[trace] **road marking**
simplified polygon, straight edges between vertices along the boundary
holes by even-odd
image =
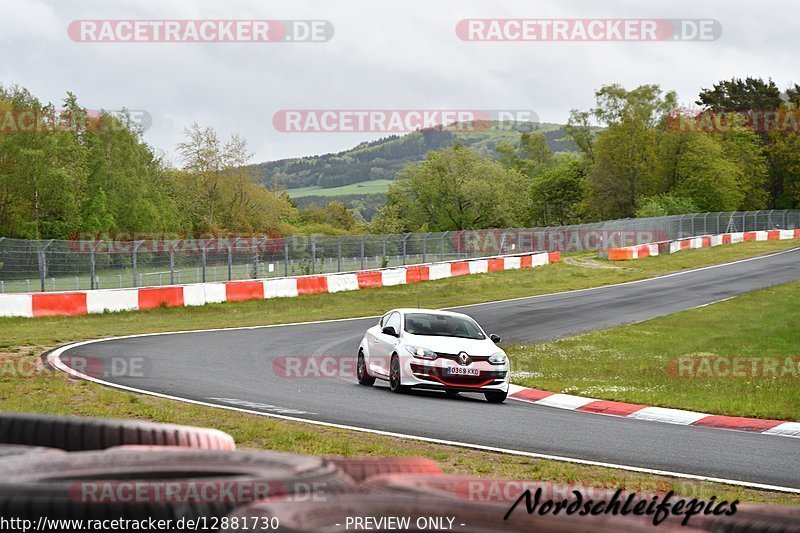
[[[316,415],[316,413],[273,405],[230,398],[208,397],[207,400],[215,401],[237,406],[253,409],[270,413],[302,415]]]

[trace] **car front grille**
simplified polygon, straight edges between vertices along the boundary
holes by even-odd
[[[458,362],[458,354],[454,354],[438,352],[435,352],[439,358],[451,360]],[[469,354],[470,358],[474,361],[484,361],[489,359],[489,356],[477,356]]]

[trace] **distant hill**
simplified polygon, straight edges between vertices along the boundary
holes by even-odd
[[[495,128],[470,133],[428,130],[409,133],[401,136],[395,135],[371,142],[366,142],[346,151],[315,156],[281,160],[254,165],[263,184],[271,189],[286,187],[292,196],[299,197],[311,195],[328,196],[360,193],[356,188],[346,186],[374,180],[382,180],[373,187],[365,187],[364,193],[374,193],[388,188],[388,182],[408,163],[423,160],[429,151],[444,148],[457,142],[495,157],[495,148],[502,143],[517,144],[521,131],[537,131],[543,133],[551,150],[555,152],[576,151],[577,147],[564,137],[562,125],[545,123],[517,123],[510,128],[505,124],[505,129]],[[343,188],[328,195],[318,191],[335,188]]]

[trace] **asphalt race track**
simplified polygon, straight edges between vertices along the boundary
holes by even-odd
[[[510,400],[500,406],[486,403],[481,396],[465,395],[451,400],[436,392],[417,392],[394,396],[382,382],[368,389],[346,379],[289,379],[276,375],[272,364],[283,355],[353,355],[365,330],[375,322],[374,318],[349,320],[270,327],[131,337],[90,343],[67,350],[61,359],[74,355],[144,359],[144,377],[107,378],[109,382],[146,391],[228,406],[250,401],[249,408],[268,413],[429,438],[650,469],[796,489],[800,489],[800,439],[626,419],[532,405]],[[542,341],[584,331],[612,327],[681,311],[772,285],[800,280],[800,248],[769,256],[632,283],[587,290],[468,306],[458,309],[474,317],[488,332],[500,334],[504,341]]]

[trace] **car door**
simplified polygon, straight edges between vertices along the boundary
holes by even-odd
[[[382,333],[382,328],[388,326],[393,327],[399,334],[401,327],[401,317],[399,312],[392,312],[386,317],[382,321],[375,335],[375,339],[370,348],[371,355],[369,363],[370,367],[370,372],[381,376],[388,377],[389,369],[390,357],[396,345],[400,340],[396,337]]]

